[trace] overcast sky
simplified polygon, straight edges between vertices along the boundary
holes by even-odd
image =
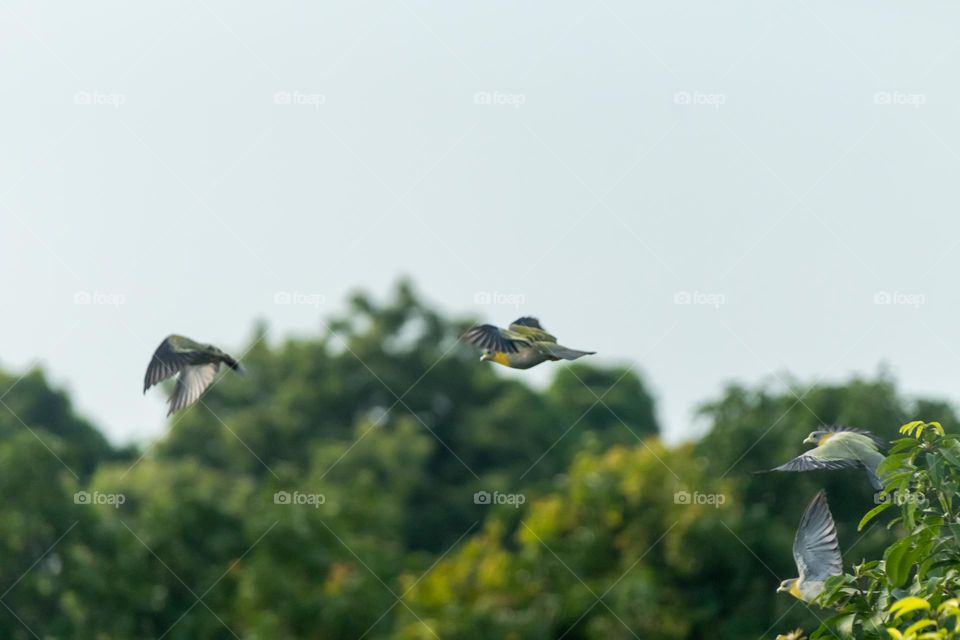
[[[241,3],[205,0],[167,3],[6,1],[0,7],[0,66],[4,116],[0,121],[0,247],[4,331],[0,332],[0,367],[22,373],[37,362],[115,442],[144,441],[164,432],[163,393],[141,394],[143,371],[158,341],[175,331],[234,350],[246,343],[256,318],[266,319],[274,336],[319,331],[318,318],[342,306],[345,294],[359,286],[381,296],[404,274],[440,309],[504,324],[521,314],[536,315],[570,347],[598,350],[594,363],[636,363],[657,396],[660,415],[672,440],[694,433],[693,408],[732,380],[754,384],[790,373],[806,383],[874,374],[885,361],[907,392],[960,400],[960,323],[958,177],[960,165],[959,4],[944,2],[576,2],[433,2]],[[276,295],[294,292],[324,304],[276,304]],[[526,375],[540,381],[550,374],[546,365]]]

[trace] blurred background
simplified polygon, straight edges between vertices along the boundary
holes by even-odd
[[[0,5],[0,59],[5,117],[0,122],[0,286],[8,311],[0,341],[0,605],[0,631],[10,638],[676,638],[763,637],[818,622],[819,612],[773,592],[780,580],[796,574],[789,549],[802,509],[819,486],[827,486],[848,565],[876,555],[897,531],[854,529],[874,499],[862,474],[752,476],[797,454],[812,427],[839,420],[889,437],[908,419],[953,421],[960,342],[955,172],[960,163],[958,6],[931,3],[917,13],[898,3],[556,3],[284,3],[243,7],[211,0],[150,6],[98,1],[58,6],[7,0]],[[170,332],[214,343],[243,360],[248,377],[225,375],[195,408],[166,420],[163,389],[142,395],[142,375],[154,347]],[[506,325],[520,315],[536,315],[564,344],[600,352],[574,365],[550,363],[524,373],[487,365],[457,339],[474,321]]]

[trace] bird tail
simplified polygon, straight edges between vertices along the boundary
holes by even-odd
[[[871,468],[870,466],[864,465],[870,482],[875,491],[879,491],[883,489],[883,482],[877,473],[875,468]]]
[[[246,372],[245,368],[235,359],[227,354],[222,354],[222,361],[229,367],[233,370],[242,375]]]
[[[572,349],[557,344],[547,343],[539,343],[536,345],[549,355],[560,359],[569,360],[574,360],[587,355],[592,355],[596,353],[592,351],[584,351]]]

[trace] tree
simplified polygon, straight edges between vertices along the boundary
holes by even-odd
[[[880,504],[868,511],[860,521],[859,528],[865,527],[881,514],[892,509],[900,512],[886,526],[900,528],[903,534],[883,552],[882,558],[857,564],[851,572],[830,579],[818,600],[821,605],[835,612],[811,636],[812,640],[836,636],[901,640],[952,639],[960,637],[960,523],[957,500],[960,487],[960,438],[946,434],[939,422],[914,421],[904,425],[900,432],[908,436],[895,442],[879,470],[884,477],[884,488],[880,494]]]

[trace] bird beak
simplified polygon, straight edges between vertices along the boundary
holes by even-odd
[[[483,353],[481,356],[480,360],[482,361],[486,361],[491,359],[491,356],[487,353]]]
[[[805,444],[817,444],[817,440],[812,436],[808,436],[807,438],[803,440],[804,445]]]
[[[789,590],[789,587],[785,587],[783,584],[779,585],[776,591],[778,593],[785,592]]]

